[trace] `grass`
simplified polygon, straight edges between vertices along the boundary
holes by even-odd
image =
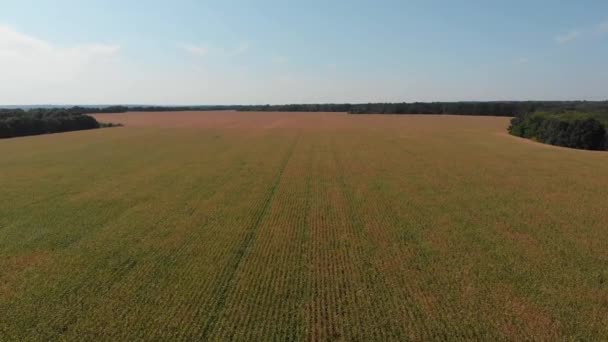
[[[183,114],[191,124],[184,125],[176,114],[158,124],[139,127],[133,119],[125,127],[0,141],[0,313],[0,340],[525,340],[603,340],[608,338],[608,154],[571,150],[533,143],[507,135],[508,118],[415,116],[351,116],[340,114],[223,113]],[[122,115],[108,119],[119,123]]]

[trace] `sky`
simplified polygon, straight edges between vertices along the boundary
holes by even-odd
[[[478,0],[327,0],[273,1],[137,0],[0,0],[0,105],[69,104],[140,104],[163,105],[320,103],[344,103],[422,101],[555,100],[608,100],[608,0],[512,0],[508,1]]]

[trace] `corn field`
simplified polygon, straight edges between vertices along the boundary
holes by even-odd
[[[134,341],[138,340],[283,341],[532,340],[608,340],[608,154],[545,146],[507,135],[508,118],[433,116],[356,116],[332,113],[248,113],[208,112],[99,115],[101,119],[125,123],[125,127],[4,140],[0,144],[0,341],[53,340]]]

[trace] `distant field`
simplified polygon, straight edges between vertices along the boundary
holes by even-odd
[[[180,112],[95,115],[99,121],[125,123],[125,127],[2,140],[0,148],[0,340],[323,340],[369,341],[406,340],[608,340],[608,153],[573,150],[534,143],[506,134],[509,118],[452,116],[386,116],[309,113]]]

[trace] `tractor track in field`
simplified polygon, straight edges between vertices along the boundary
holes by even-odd
[[[282,161],[278,172],[274,182],[258,214],[254,219],[252,224],[245,238],[229,264],[231,266],[225,274],[223,278],[220,282],[220,287],[216,297],[218,299],[209,316],[203,326],[200,336],[200,340],[208,340],[209,337],[218,319],[224,310],[229,290],[233,287],[236,277],[243,263],[250,251],[256,238],[262,222],[268,211],[274,198],[288,163],[292,156],[300,137],[300,133],[298,133]]]

